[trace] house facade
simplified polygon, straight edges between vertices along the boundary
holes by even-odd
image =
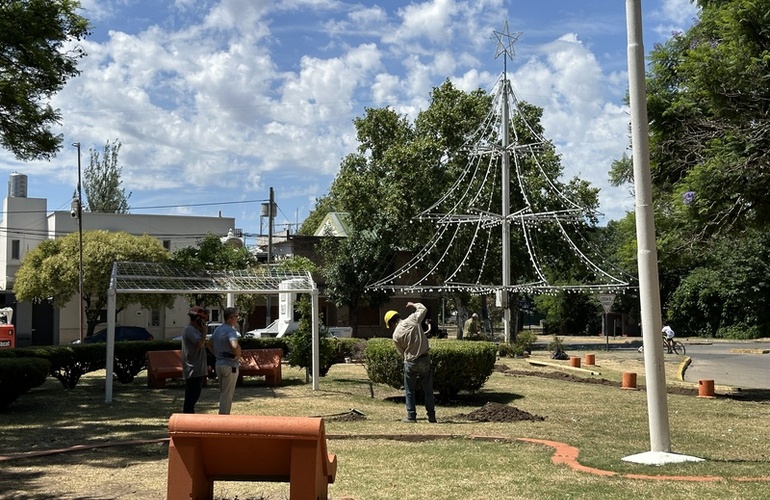
[[[58,309],[45,301],[40,303],[16,302],[13,292],[14,279],[24,256],[45,240],[59,238],[78,231],[78,221],[68,210],[48,212],[46,199],[27,197],[27,178],[22,174],[13,173],[9,179],[7,196],[3,201],[3,211],[0,223],[0,307],[11,306],[14,310],[13,322],[16,328],[16,346],[66,344],[80,337],[80,314],[78,309],[79,297],[77,293],[65,307]],[[235,218],[216,216],[212,217],[100,213],[83,212],[82,231],[97,230],[120,231],[135,235],[148,235],[156,238],[169,252],[194,245],[209,233],[225,237],[235,226]],[[178,297],[174,309],[147,310],[138,305],[129,306],[118,314],[117,324],[146,327],[156,339],[174,338],[188,321],[186,313],[188,305],[183,297]]]

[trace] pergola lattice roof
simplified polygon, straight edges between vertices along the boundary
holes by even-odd
[[[106,358],[105,403],[112,403],[115,335],[116,295],[121,293],[150,294],[274,294],[282,292],[295,293],[310,293],[312,297],[312,335],[313,339],[312,360],[313,391],[319,389],[320,359],[318,305],[318,292],[310,272],[289,271],[274,265],[261,266],[252,270],[230,271],[193,271],[176,267],[165,263],[137,262],[114,262],[112,271],[108,299]]]
[[[210,294],[240,293],[257,294],[274,294],[280,290],[304,293],[310,293],[316,288],[309,271],[290,271],[274,266],[261,266],[253,270],[223,271],[193,271],[176,267],[165,263],[137,262],[116,262],[113,267],[110,288],[119,293],[169,293],[176,294],[187,293]]]

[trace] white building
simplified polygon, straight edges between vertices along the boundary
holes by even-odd
[[[10,306],[14,308],[13,322],[16,327],[16,346],[35,345],[66,344],[80,337],[80,315],[78,309],[78,295],[63,309],[55,309],[49,304],[17,303],[12,292],[14,278],[25,255],[46,239],[54,239],[78,231],[78,220],[72,217],[69,210],[48,212],[46,199],[27,197],[27,177],[13,172],[9,178],[8,195],[3,202],[3,211],[0,223],[0,307]],[[97,230],[121,231],[136,235],[147,235],[155,237],[170,251],[196,245],[199,240],[209,234],[225,236],[235,225],[235,219],[230,217],[211,217],[99,213],[83,212],[82,231]],[[180,296],[175,307],[169,310],[146,310],[135,304],[118,313],[117,325],[145,326],[157,339],[171,338],[179,335],[188,320],[186,313],[188,305]],[[97,331],[106,325],[97,325]]]

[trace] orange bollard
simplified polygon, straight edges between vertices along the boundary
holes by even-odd
[[[699,392],[698,397],[709,398],[715,398],[714,387],[714,380],[700,379],[699,382]]]
[[[584,359],[584,361],[585,365],[592,366],[596,365],[595,364],[595,354],[585,354]]]
[[[622,372],[622,382],[621,389],[637,390],[637,374],[633,372]]]
[[[570,357],[570,366],[573,367],[579,368],[581,365],[581,359],[578,357]]]

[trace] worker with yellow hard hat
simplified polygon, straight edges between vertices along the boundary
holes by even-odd
[[[421,303],[408,302],[407,307],[416,309],[413,313],[403,319],[397,311],[390,310],[385,313],[384,320],[386,328],[393,329],[392,337],[397,351],[404,361],[404,382],[407,417],[402,421],[412,423],[416,422],[416,402],[415,392],[417,380],[420,380],[425,396],[425,407],[429,422],[436,422],[430,358],[429,353],[429,342],[427,337],[420,326],[427,313],[427,308]]]

